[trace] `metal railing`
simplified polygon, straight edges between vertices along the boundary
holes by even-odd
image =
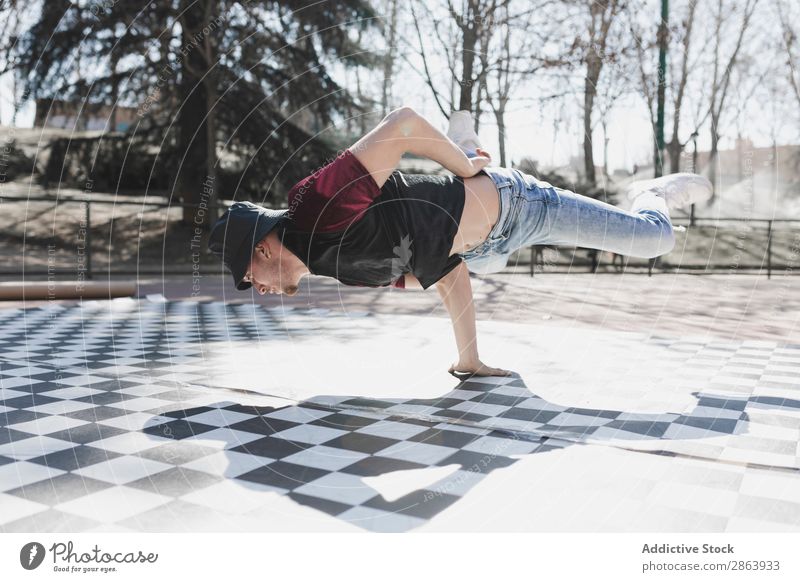
[[[800,228],[788,231],[794,234],[792,243],[789,247],[791,260],[783,264],[776,264],[773,246],[777,226],[796,225],[800,226],[800,219],[776,218],[772,219],[720,217],[720,218],[694,217],[690,219],[673,219],[673,225],[687,227],[687,237],[691,230],[711,227],[719,230],[719,224],[741,224],[749,228],[760,226],[765,233],[763,249],[763,261],[757,265],[743,265],[727,263],[721,264],[705,263],[701,265],[674,263],[668,259],[669,254],[659,258],[647,260],[646,265],[639,265],[643,270],[645,266],[649,276],[659,266],[665,270],[675,271],[713,273],[725,268],[731,273],[758,271],[766,271],[767,278],[772,278],[773,271],[780,269],[786,274],[793,274],[800,265]],[[574,260],[568,261],[548,261],[547,265],[553,267],[566,267],[570,269],[578,264],[588,266],[588,271],[593,273],[598,271],[601,265],[599,253],[590,249],[581,249],[586,255],[586,260],[578,263]],[[530,258],[528,262],[530,276],[534,276],[536,266],[540,264],[545,265],[540,260],[544,249],[574,249],[574,247],[563,247],[556,245],[528,247]],[[625,270],[625,261],[620,261],[621,270]],[[678,250],[677,245],[673,253]]]
[[[0,204],[10,203],[34,203],[41,202],[55,204],[56,209],[59,205],[72,204],[79,204],[83,206],[82,221],[82,229],[85,233],[85,237],[82,242],[82,246],[85,252],[85,259],[81,275],[87,279],[92,279],[94,275],[93,266],[93,254],[97,251],[92,249],[92,205],[125,206],[135,206],[140,208],[140,214],[149,211],[180,209],[180,211],[190,208],[198,209],[202,208],[214,213],[212,216],[216,216],[231,204],[231,201],[219,201],[204,203],[165,202],[145,200],[130,200],[123,198],[116,198],[107,200],[82,197],[26,196],[16,196],[0,195]],[[49,275],[53,273],[52,269],[41,270],[26,268],[23,262],[22,268],[0,270],[1,275],[23,274],[35,276],[40,275]],[[138,264],[136,269],[103,270],[104,274],[159,273],[163,271],[163,265],[160,271],[140,269]],[[182,272],[169,269],[177,274],[188,274],[192,271]],[[22,245],[26,245],[24,234]],[[57,273],[62,270],[54,269]]]
[[[82,220],[85,232],[85,263],[84,276],[88,279],[92,279],[94,264],[92,242],[92,205],[137,206],[141,208],[140,214],[146,211],[169,210],[204,207],[216,215],[231,203],[227,201],[216,201],[205,204],[195,203],[149,201],[145,199],[131,200],[119,197],[106,200],[81,197],[27,196],[14,196],[0,195],[0,203],[32,203],[41,202],[55,204],[55,211],[62,204],[83,204]],[[731,269],[729,264],[694,266],[670,263],[662,259],[651,260],[645,265],[649,276],[658,265],[665,269],[690,270],[694,271],[713,272],[721,268],[728,268],[730,272],[738,272],[742,270],[765,270],[768,278],[772,277],[773,270],[780,268],[794,272],[794,264],[782,265],[774,263],[773,242],[776,225],[800,224],[800,219],[707,218],[693,217],[694,225],[690,225],[690,219],[674,219],[673,224],[692,228],[701,228],[703,224],[713,225],[739,223],[747,226],[762,225],[766,228],[766,239],[762,264]],[[165,272],[165,265],[162,259],[162,269],[157,271],[149,271],[137,262],[135,269],[110,269],[102,269],[105,274],[128,274],[133,273],[144,274]],[[28,275],[50,274],[51,270],[43,271],[27,268],[23,263],[20,268],[1,271],[4,275],[24,273]],[[598,254],[589,251],[587,263],[590,272],[596,272],[601,265]],[[530,247],[529,273],[533,276],[541,248]],[[795,233],[796,240],[792,247],[792,255],[800,255],[800,228]],[[551,266],[566,266],[571,268],[577,263],[573,260],[569,262],[547,262]],[[176,274],[189,274],[177,268],[169,268],[170,272]],[[629,267],[623,261],[623,271]],[[551,247],[547,248],[564,249],[569,247]],[[22,245],[27,244],[24,234]]]

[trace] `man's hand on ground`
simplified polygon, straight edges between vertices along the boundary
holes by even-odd
[[[448,371],[453,375],[466,376],[507,376],[513,374],[513,372],[508,370],[488,366],[479,361],[476,362],[466,363],[459,362],[452,365]]]

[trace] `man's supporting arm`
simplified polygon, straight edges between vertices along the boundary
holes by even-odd
[[[503,375],[508,375],[510,371],[487,366],[481,362],[478,355],[475,311],[469,274],[466,264],[462,261],[459,265],[436,283],[437,289],[450,316],[452,323],[459,355],[458,361],[450,367],[450,371],[473,373],[480,376]]]

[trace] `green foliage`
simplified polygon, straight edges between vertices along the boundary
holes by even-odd
[[[135,0],[76,3],[66,0],[42,2],[39,16],[17,43],[15,59],[31,98],[49,98],[136,107],[140,115],[123,141],[131,141],[137,155],[121,155],[122,142],[105,136],[96,140],[102,159],[81,169],[110,184],[119,178],[123,189],[154,185],[184,190],[193,176],[207,173],[206,122],[213,117],[214,139],[224,159],[235,157],[245,162],[239,170],[217,168],[218,174],[229,177],[229,189],[219,194],[226,198],[273,198],[332,155],[332,149],[319,133],[337,119],[337,111],[364,109],[345,87],[338,85],[330,71],[330,66],[372,66],[376,57],[360,48],[353,32],[374,25],[376,17],[366,0],[341,0],[311,4],[301,0],[159,0]],[[46,176],[55,178],[58,164],[68,161],[67,179],[77,179],[70,157],[84,165],[88,144],[54,144],[55,158]],[[158,155],[147,153],[146,143],[158,149]]]

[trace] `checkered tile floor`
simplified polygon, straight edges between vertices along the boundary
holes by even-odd
[[[324,394],[296,402],[281,395],[237,391],[218,386],[214,379],[225,375],[225,358],[208,358],[207,347],[318,336],[321,330],[342,343],[387,325],[376,316],[337,315],[316,310],[288,311],[249,305],[121,300],[22,310],[0,310],[0,529],[7,531],[49,531],[128,530],[173,531],[354,528],[381,531],[403,531],[443,524],[469,492],[486,486],[487,476],[547,453],[557,455],[574,446],[613,448],[634,464],[651,452],[686,466],[721,467],[736,478],[712,485],[737,499],[711,529],[729,528],[734,519],[748,519],[762,529],[778,524],[800,531],[800,346],[611,334],[604,336],[605,348],[644,358],[646,353],[659,353],[639,372],[693,392],[693,403],[685,410],[654,413],[560,405],[554,400],[581,402],[573,387],[586,380],[567,374],[568,361],[557,362],[541,337],[540,353],[552,364],[535,379],[537,385],[548,382],[550,398],[535,394],[523,377],[472,379],[437,397],[396,399]],[[620,394],[643,377],[618,375],[613,384]],[[504,339],[525,341],[525,329],[502,329]],[[781,506],[781,512],[753,510],[759,498]],[[652,496],[662,483],[642,474]],[[661,384],[654,383],[648,408],[653,409]],[[706,484],[693,490],[696,499],[712,490]],[[363,316],[363,326],[350,321],[350,317]]]

